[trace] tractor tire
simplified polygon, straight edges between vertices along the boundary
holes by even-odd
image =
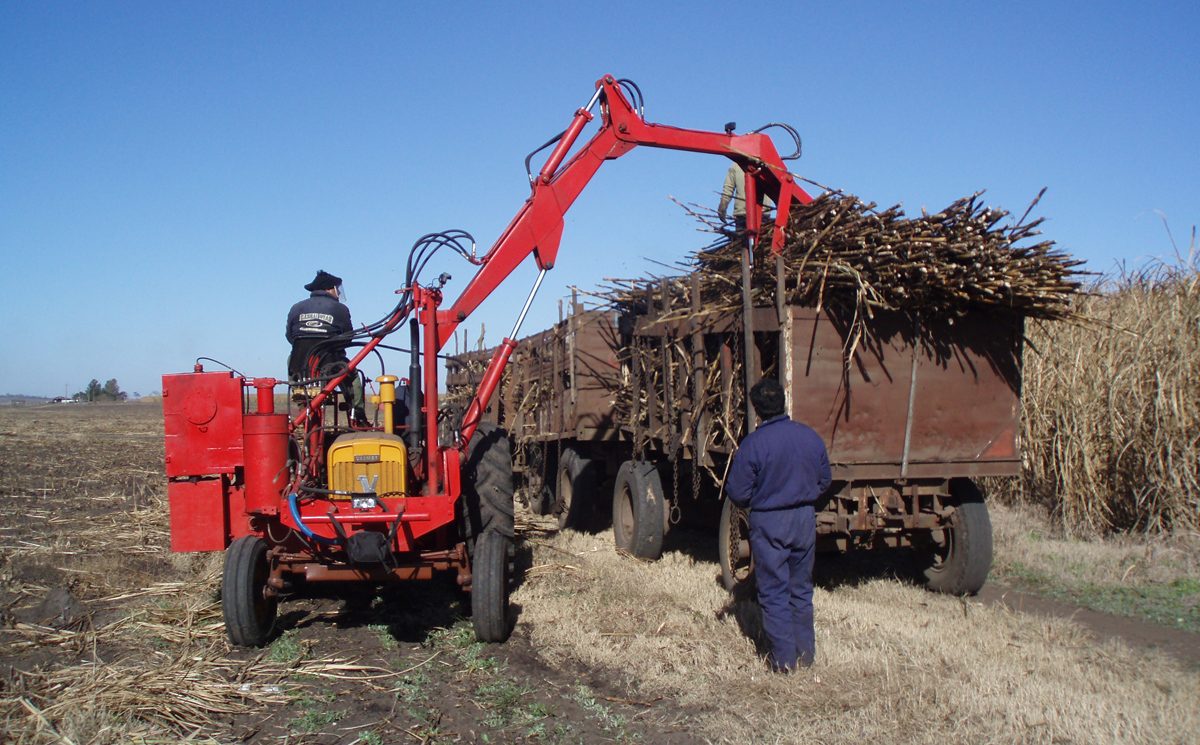
[[[481,423],[471,440],[461,471],[462,497],[460,501],[459,521],[462,538],[467,544],[469,554],[472,558],[476,543],[480,536],[493,531],[511,540],[514,536],[514,493],[512,459],[507,432],[491,423]]]
[[[748,514],[726,497],[720,519],[718,537],[718,551],[722,582],[727,591],[733,592],[748,585],[753,580],[754,562],[750,547],[750,532]]]
[[[557,487],[555,491],[555,500],[554,511],[561,529],[584,529],[592,522],[595,506],[598,477],[596,463],[582,455],[579,450],[569,445],[563,448],[557,471]]]
[[[257,536],[243,536],[234,541],[226,550],[222,588],[222,610],[228,637],[233,644],[246,647],[260,647],[270,640],[274,632],[278,603],[275,598],[268,598],[264,593],[270,573],[267,542]]]
[[[613,527],[616,546],[641,559],[656,560],[661,556],[664,537],[667,525],[667,508],[660,476],[653,463],[642,461],[625,461],[618,471],[614,487],[613,508]]]
[[[934,543],[920,555],[922,575],[927,587],[933,591],[960,596],[976,594],[984,585],[991,568],[993,557],[993,536],[988,510],[981,492],[975,483],[965,478],[957,478],[950,481],[950,491],[956,507],[950,526],[943,530],[944,540]]]
[[[496,643],[505,641],[511,631],[508,616],[510,554],[512,547],[512,539],[498,532],[490,531],[480,535],[476,543],[472,565],[471,604],[473,626],[477,640],[484,643]]]

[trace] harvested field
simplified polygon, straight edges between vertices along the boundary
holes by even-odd
[[[457,591],[439,583],[416,584],[374,593],[298,597],[281,606],[282,635],[264,650],[229,649],[223,637],[217,592],[220,556],[169,554],[159,408],[127,405],[0,410],[0,581],[0,711],[5,741],[20,743],[224,743],[543,742],[904,742],[1196,742],[1200,724],[1200,671],[1165,656],[1095,637],[1067,620],[1049,620],[928,594],[881,567],[863,569],[841,560],[818,565],[818,665],[800,676],[770,678],[756,656],[753,603],[732,600],[719,587],[711,537],[674,534],[664,561],[647,565],[613,552],[611,536],[557,532],[526,516],[517,560],[526,572],[513,597],[519,624],[509,644],[489,647],[474,643]]]
[[[534,561],[558,566],[554,582],[530,582],[515,599],[525,607],[535,643],[551,660],[570,660],[622,676],[640,696],[668,694],[699,710],[698,723],[716,742],[722,736],[730,742],[1196,742],[1200,728],[1200,678],[1165,657],[1135,653],[1118,642],[1099,643],[1069,621],[1033,617],[927,592],[887,577],[839,576],[838,560],[818,562],[816,598],[818,657],[813,669],[789,677],[767,676],[755,652],[756,621],[753,602],[732,599],[719,587],[712,564],[684,551],[669,552],[656,564],[644,564],[614,553],[608,536],[563,535],[546,547],[535,547]]]

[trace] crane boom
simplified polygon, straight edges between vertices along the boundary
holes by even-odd
[[[738,135],[646,123],[623,93],[619,81],[609,74],[596,82],[596,92],[588,105],[578,110],[532,184],[531,195],[483,259],[483,266],[449,309],[436,311],[433,323],[426,323],[426,334],[434,334],[430,347],[439,351],[464,320],[497,288],[525,258],[532,253],[540,269],[538,284],[546,272],[554,266],[564,227],[563,217],[604,162],[615,159],[640,146],[722,155],[737,163],[746,173],[747,230],[754,241],[759,236],[762,214],[761,195],[769,196],[777,205],[772,250],[778,255],[784,244],[789,213],[793,200],[805,205],[813,200],[795,181],[767,134],[757,133]],[[514,338],[503,339],[463,419],[462,448],[471,437],[517,343]],[[563,161],[587,123],[594,119],[591,109],[599,102],[602,120],[598,132],[563,165]]]
[[[747,178],[747,230],[756,238],[761,225],[761,204],[751,190],[770,197],[777,205],[772,249],[778,254],[784,244],[788,215],[793,200],[807,205],[813,199],[796,182],[794,175],[788,172],[768,135],[757,133],[738,135],[673,127],[645,122],[626,98],[616,80],[609,74],[596,82],[597,94],[592,100],[600,103],[602,120],[599,130],[565,165],[561,163],[585,125],[594,118],[588,108],[580,108],[533,183],[530,197],[484,257],[484,264],[450,308],[439,312],[437,346],[439,351],[458,327],[531,252],[540,269],[547,270],[554,266],[563,231],[564,216],[604,162],[618,158],[638,146],[723,155],[741,166],[751,178]]]

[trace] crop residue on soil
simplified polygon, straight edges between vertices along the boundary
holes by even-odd
[[[1049,620],[930,594],[890,577],[827,574],[816,597],[820,654],[816,668],[788,678],[768,677],[757,655],[754,605],[720,591],[708,536],[677,533],[663,561],[648,564],[617,554],[607,533],[562,533],[526,517],[517,559],[524,572],[512,599],[518,623],[512,641],[500,647],[475,644],[458,589],[439,582],[293,598],[280,607],[282,634],[263,650],[231,649],[224,638],[218,594],[221,556],[169,554],[159,408],[128,405],[0,410],[0,699],[5,741],[26,744],[194,741],[211,743],[572,742],[930,741],[1193,741],[1200,728],[1200,674],[1167,657],[1098,641],[1067,620]]]

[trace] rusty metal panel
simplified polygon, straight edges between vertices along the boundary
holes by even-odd
[[[618,436],[619,429],[614,412],[615,396],[620,387],[622,338],[616,312],[595,310],[580,312],[551,328],[520,340],[510,362],[500,396],[496,396],[485,413],[485,420],[496,421],[515,435],[535,439],[559,438],[612,439]],[[454,371],[447,374],[447,386],[471,386],[471,378],[463,371]],[[492,350],[459,355],[462,362],[485,364],[491,360]],[[496,402],[500,400],[504,403],[498,413]]]
[[[615,311],[587,311],[575,315],[574,350],[574,419],[567,424],[574,436],[586,439],[606,439],[613,436],[617,428],[614,412],[615,398],[621,384],[621,338]]]
[[[779,324],[773,308],[756,308],[756,328],[781,333],[785,350],[790,345],[787,377],[791,380],[790,401],[792,418],[811,424],[827,442],[837,479],[871,479],[975,477],[1019,474],[1020,359],[1023,325],[1018,317],[978,314],[921,325],[910,315],[877,311],[865,324],[865,334],[855,340],[852,312],[791,307],[787,324]],[[512,385],[528,391],[535,383],[541,387],[537,407],[508,405],[501,424],[513,432],[538,440],[565,438],[604,440],[620,438],[621,428],[614,414],[615,396],[620,387],[624,331],[640,336],[685,335],[700,327],[707,333],[740,328],[739,314],[687,322],[658,320],[646,315],[622,320],[612,311],[581,311],[558,325],[521,341],[511,367]],[[729,349],[722,349],[722,384],[727,406],[731,389]],[[692,396],[681,390],[676,398],[681,409],[689,408]],[[728,452],[727,443],[718,443],[713,452]]]
[[[866,324],[866,333],[855,342],[852,313],[792,307],[792,417],[815,428],[827,442],[831,459],[845,474],[860,477],[917,477],[927,474],[950,475],[944,464],[963,464],[971,475],[1010,474],[1019,470],[1018,436],[1020,429],[1020,362],[1022,326],[1019,318],[978,314],[918,326],[919,321],[905,314],[878,311]],[[852,345],[853,355],[848,365],[844,363]]]

